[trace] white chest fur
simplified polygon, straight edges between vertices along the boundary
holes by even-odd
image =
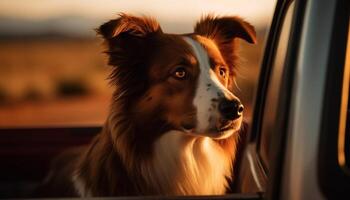
[[[231,160],[220,146],[214,141],[207,137],[195,137],[176,131],[172,131],[165,134],[156,141],[155,145],[153,161],[148,167],[142,169],[143,174],[150,185],[154,186],[156,191],[157,189],[160,194],[185,195],[199,195],[222,194],[226,191],[227,183],[227,178],[231,177],[232,162]]]

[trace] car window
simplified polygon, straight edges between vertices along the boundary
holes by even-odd
[[[350,92],[350,25],[349,27],[347,45],[345,61],[343,80],[342,92],[341,107],[340,115],[339,134],[339,139],[338,143],[339,147],[339,161],[340,165],[344,167],[345,165],[349,171],[350,167],[350,100],[349,96]]]
[[[269,153],[270,145],[271,138],[274,127],[277,114],[277,110],[279,99],[278,100],[281,83],[284,66],[285,59],[287,51],[287,46],[289,38],[291,25],[292,21],[292,16],[294,8],[294,1],[289,6],[286,12],[283,22],[281,26],[281,30],[277,44],[276,52],[274,60],[271,69],[271,73],[269,78],[264,108],[264,112],[262,120],[262,126],[261,131],[260,142],[258,147],[260,156],[266,168],[268,168]]]

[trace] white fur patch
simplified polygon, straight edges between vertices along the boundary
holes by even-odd
[[[198,85],[194,99],[193,103],[197,110],[197,131],[201,133],[202,132],[206,132],[209,128],[213,127],[216,120],[220,117],[217,109],[218,105],[217,101],[211,101],[214,99],[218,100],[221,97],[225,97],[231,100],[234,96],[218,79],[215,73],[211,68],[208,55],[206,50],[202,47],[200,43],[193,39],[189,37],[185,37],[185,41],[191,46],[197,59],[199,63],[200,73],[198,81]]]
[[[159,194],[176,195],[201,195],[224,194],[227,187],[227,178],[231,177],[232,164],[231,159],[226,156],[224,151],[218,144],[208,137],[195,137],[179,131],[170,131],[157,140],[155,144],[153,162],[150,167],[142,168],[142,173],[145,175],[147,182],[158,190]]]

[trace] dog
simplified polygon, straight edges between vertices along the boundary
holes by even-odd
[[[101,133],[97,135],[89,145],[61,155],[53,164],[54,168],[45,182],[54,190],[60,188],[59,195],[88,197],[93,196],[167,195],[209,195],[224,194],[233,175],[232,170],[235,164],[236,153],[243,116],[243,105],[233,92],[237,70],[237,39],[242,39],[249,43],[256,43],[256,34],[253,26],[237,16],[229,16],[219,17],[211,15],[204,16],[196,23],[193,33],[180,35],[164,33],[156,20],[150,17],[143,16],[139,17],[122,13],[118,17],[103,24],[96,30],[105,42],[108,63],[113,69],[109,79],[115,88],[108,117]]]

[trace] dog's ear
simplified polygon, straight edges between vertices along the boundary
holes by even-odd
[[[248,42],[255,44],[256,42],[256,33],[254,27],[250,24],[237,16],[217,17],[210,15],[202,17],[200,21],[196,23],[195,28],[195,33],[211,39],[218,43],[231,43],[235,38],[239,38],[243,39]]]
[[[120,15],[119,13],[119,18],[111,20],[107,22],[102,25],[97,29],[97,33],[98,33],[104,37],[104,39],[108,40],[109,39],[116,38],[122,35],[128,35],[138,37],[145,37],[150,34],[154,33],[161,32],[161,29],[158,23],[155,19],[148,17],[137,17],[132,15],[124,14],[126,13],[121,13]]]
[[[132,65],[144,61],[147,55],[148,50],[153,44],[150,38],[158,34],[163,33],[157,21],[152,18],[148,17],[138,17],[122,13],[118,18],[109,21],[100,26],[96,31],[103,37],[107,45],[107,50],[106,52],[109,56],[109,65],[115,66]]]

